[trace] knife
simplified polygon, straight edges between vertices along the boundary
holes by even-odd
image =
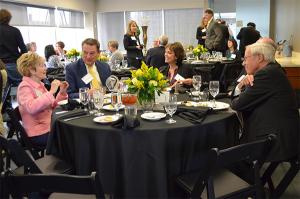
[[[62,121],[70,121],[76,119],[78,119],[90,116],[90,115],[87,114],[87,115],[78,116],[65,119]]]

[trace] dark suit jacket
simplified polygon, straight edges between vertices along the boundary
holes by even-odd
[[[20,31],[16,28],[9,25],[5,25],[1,24],[0,27],[0,60],[1,58],[4,63],[16,63],[16,61],[22,54],[27,52],[27,49],[24,43],[23,38]]]
[[[147,53],[146,59],[146,63],[148,66],[152,66],[158,68],[162,67],[162,66],[166,65],[165,60],[165,55],[164,57],[165,52],[165,48],[164,46],[160,46],[158,47],[150,48]]]
[[[135,36],[132,36],[125,34],[123,40],[124,47],[127,51],[127,57],[130,58],[135,58],[142,59],[143,57],[143,55],[142,50],[137,48],[136,46],[141,45],[139,38]],[[136,38],[136,40],[132,40],[131,36]]]
[[[268,160],[270,161],[274,161],[286,159],[296,155],[298,153],[299,141],[299,115],[296,103],[295,95],[287,78],[282,69],[276,63],[272,63],[255,73],[254,78],[254,85],[245,89],[237,98],[233,99],[232,104],[233,109],[242,113],[244,124],[244,133],[241,139],[242,142],[252,141],[263,137],[268,134],[272,133],[277,135],[277,142],[270,153]]]
[[[205,46],[205,39],[201,38],[204,36],[206,36],[206,29],[203,33],[202,31],[204,28],[200,26],[198,28],[197,26],[196,39],[198,40],[198,44]]]
[[[255,29],[255,28],[248,26],[249,27],[245,27],[241,28],[241,29],[236,38],[240,40],[239,52],[240,51],[242,57],[244,57],[245,49],[246,46],[254,43],[261,37],[260,32]]]
[[[223,50],[224,38],[222,30],[220,26],[216,21],[212,20],[207,28],[206,33],[205,47],[209,49],[210,50],[222,51]]]
[[[69,84],[69,87],[67,91],[69,96],[69,98],[78,98],[79,96],[78,91],[79,93],[79,88],[86,87],[90,88],[90,84],[85,84],[82,80],[81,78],[85,76],[87,73],[86,67],[82,59],[80,57],[80,59],[66,66],[66,80]],[[95,64],[101,80],[103,86],[105,86],[106,79],[111,75],[111,71],[109,65],[106,63],[98,61],[97,60]]]

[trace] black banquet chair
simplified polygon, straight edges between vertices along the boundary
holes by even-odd
[[[176,180],[178,185],[184,190],[188,198],[245,198],[249,197],[262,198],[264,197],[264,191],[259,172],[276,138],[274,135],[270,135],[265,139],[232,147],[224,150],[212,149],[209,151],[206,157],[200,160],[203,165],[197,170],[180,175]],[[243,161],[253,163],[253,169],[254,183],[250,184],[240,178],[228,170],[229,167]]]
[[[47,155],[42,158],[35,160],[25,151],[17,140],[11,139],[7,139],[0,135],[0,151],[4,150],[7,157],[6,164],[8,164],[7,160],[8,161],[12,160],[17,167],[17,168],[13,170],[13,173],[18,174],[25,174],[29,173],[42,174],[72,174],[74,171],[72,166],[63,160],[55,156],[51,155]],[[1,162],[5,160],[0,160]]]
[[[28,136],[22,124],[22,119],[19,111],[19,107],[15,107],[17,108],[7,110],[9,116],[11,120],[11,122],[14,127],[16,134],[17,138],[22,145],[25,149],[29,150],[34,159],[38,159],[44,156],[44,152],[45,148],[46,147],[42,146],[33,145]]]
[[[61,174],[30,174],[20,175],[12,174],[9,172],[5,172],[7,173],[1,175],[1,183],[3,192],[0,198],[10,198],[8,197],[17,198],[28,197],[32,193],[43,193],[40,195],[42,197],[50,195],[49,198],[55,198],[59,199],[64,198],[104,198],[101,184],[95,171],[90,174],[92,175],[84,176],[80,176]]]

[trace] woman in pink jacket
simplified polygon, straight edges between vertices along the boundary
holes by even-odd
[[[19,110],[22,118],[23,125],[27,133],[31,140],[34,145],[42,146],[46,146],[48,135],[50,130],[50,126],[52,110],[57,106],[57,102],[69,98],[66,91],[69,86],[67,82],[61,82],[57,80],[52,81],[50,91],[47,90],[44,85],[41,81],[46,78],[46,74],[45,59],[37,54],[29,52],[23,54],[17,61],[18,70],[23,77],[22,82],[18,85],[17,98],[19,106]],[[54,95],[59,87],[60,91],[57,95],[55,99]]]

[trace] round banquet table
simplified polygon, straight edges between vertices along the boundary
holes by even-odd
[[[114,197],[131,198],[163,198],[182,197],[180,188],[176,185],[175,180],[176,176],[185,171],[193,169],[196,165],[194,160],[206,151],[213,147],[224,148],[235,145],[238,137],[239,123],[236,114],[230,110],[210,113],[201,124],[193,124],[175,115],[173,117],[177,122],[174,124],[167,124],[165,119],[157,121],[148,121],[140,118],[140,110],[137,114],[141,125],[133,129],[127,130],[93,122],[93,116],[84,117],[69,121],[64,121],[62,115],[53,113],[52,118],[51,132],[48,140],[47,153],[57,155],[68,161],[74,166],[76,174],[81,175],[89,174],[93,171],[97,171],[105,193],[114,195]],[[105,112],[105,114],[115,114],[112,112]],[[56,112],[61,111],[57,108]]]

